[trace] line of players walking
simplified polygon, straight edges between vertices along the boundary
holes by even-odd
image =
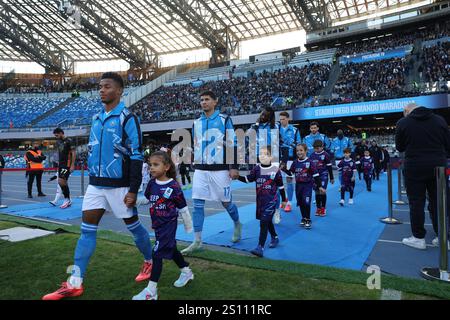
[[[226,151],[220,163],[212,162],[206,150],[211,149],[212,140],[208,138],[208,127],[222,133],[224,145],[234,145],[235,137],[224,134],[234,131],[232,119],[216,110],[218,99],[214,92],[207,91],[200,94],[200,104],[203,111],[202,116],[194,121],[193,129],[194,157],[194,174],[192,188],[193,212],[191,216],[182,190],[176,180],[175,165],[166,151],[160,151],[150,155],[147,163],[151,178],[143,189],[155,233],[155,246],[151,244],[148,232],[141,224],[135,207],[138,202],[137,195],[142,179],[142,165],[143,161],[140,126],[136,116],[130,113],[120,99],[123,92],[123,79],[116,73],[105,73],[100,83],[100,95],[105,109],[94,117],[89,142],[89,186],[83,200],[81,234],[75,249],[71,276],[59,289],[44,296],[43,300],[56,300],[83,295],[83,286],[89,262],[96,248],[97,233],[101,219],[106,212],[112,212],[118,219],[122,219],[133,236],[137,248],[143,256],[143,264],[135,282],[149,281],[147,287],[132,298],[136,300],[158,300],[157,286],[163,269],[163,259],[175,261],[180,270],[180,276],[174,283],[174,287],[182,287],[194,279],[194,273],[184,256],[202,248],[202,233],[205,220],[205,201],[221,202],[233,222],[234,229],[231,241],[236,244],[242,237],[242,227],[237,206],[232,199],[231,180],[238,180],[247,183],[256,182],[256,217],[260,222],[260,233],[258,245],[251,253],[262,257],[269,232],[271,236],[270,248],[277,247],[279,240],[273,223],[280,206],[287,211],[291,208],[294,190],[302,217],[300,226],[311,229],[310,209],[313,188],[316,194],[317,215],[326,216],[326,190],[329,179],[334,183],[331,159],[326,151],[333,147],[341,182],[341,196],[350,191],[352,200],[358,165],[361,172],[369,178],[380,164],[373,155],[372,163],[369,156],[351,159],[351,141],[342,135],[331,142],[325,135],[319,133],[318,123],[314,122],[310,124],[311,133],[302,140],[297,129],[289,125],[289,113],[281,113],[279,124],[275,122],[275,113],[271,107],[265,108],[254,127],[257,134],[256,146],[258,162],[245,177],[240,175],[237,162],[228,165]],[[176,242],[177,219],[180,215],[187,230],[193,227],[195,240],[179,253]],[[265,138],[263,129],[279,129],[281,145],[281,164],[273,163],[270,136]],[[70,146],[60,145],[65,154],[69,154]],[[286,175],[287,189],[285,193],[282,175]],[[128,161],[116,161],[117,157]],[[69,172],[71,168],[60,166]],[[67,172],[59,172],[60,178]],[[363,143],[360,149],[366,151]]]

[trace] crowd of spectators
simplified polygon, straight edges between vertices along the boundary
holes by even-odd
[[[170,120],[196,117],[200,114],[199,93],[207,89],[215,91],[218,96],[223,112],[233,115],[256,113],[260,112],[264,106],[271,105],[275,108],[285,108],[284,103],[276,104],[277,97],[293,105],[301,104],[305,99],[318,94],[322,88],[326,86],[330,68],[329,64],[310,64],[302,67],[288,67],[272,72],[265,71],[259,74],[253,74],[248,77],[238,77],[225,80],[206,82],[201,87],[194,87],[190,84],[162,87],[135,105],[134,109],[143,121],[154,120]]]
[[[431,40],[442,38],[450,35],[450,22],[446,21],[427,26],[425,29],[421,29],[410,31],[400,30],[396,33],[381,35],[375,39],[367,38],[343,45],[338,48],[336,55],[339,56],[353,55],[363,53],[379,52],[407,45],[413,45],[416,39]]]
[[[395,58],[386,60],[374,61],[363,63],[349,63],[341,66],[341,71],[340,76],[335,85],[333,95],[334,102],[343,103],[348,103],[358,101],[362,101],[395,98],[403,95],[403,90],[408,69],[405,58]]]
[[[45,94],[53,93],[74,92],[90,92],[98,90],[99,82],[100,80],[96,78],[92,78],[88,80],[81,80],[77,79],[69,82],[63,85],[57,84],[50,81],[50,82],[43,80],[39,82],[43,82],[42,83],[30,85],[31,84],[24,84],[16,83],[3,91],[3,93],[26,94],[38,93]],[[124,83],[126,87],[134,87],[143,85],[147,83],[147,81],[141,80],[134,80],[132,81],[124,79]]]
[[[384,36],[380,38],[370,40],[370,39],[363,41],[359,41],[344,45],[338,48],[336,55],[341,56],[353,55],[361,53],[382,52],[394,48],[413,44],[416,38],[416,34],[414,33],[405,34],[393,34],[389,36]]]
[[[426,82],[437,82],[450,81],[450,42],[446,41],[448,42],[439,43],[435,46],[423,48],[422,63],[423,68],[419,71],[422,71],[421,78]]]

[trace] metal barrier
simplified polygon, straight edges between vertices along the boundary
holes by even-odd
[[[392,181],[392,171],[391,164],[389,163],[387,164],[388,186],[388,212],[389,216],[384,218],[380,218],[380,222],[387,224],[401,224],[402,222],[397,219],[393,218],[393,202]]]
[[[393,202],[394,204],[399,205],[407,205],[408,203],[402,199],[402,188],[403,180],[402,173],[403,165],[400,165],[397,170],[397,178],[398,176],[397,185],[397,200]]]
[[[2,178],[3,172],[0,172],[0,209],[3,209],[8,207],[7,205],[3,205],[2,202]],[[0,170],[2,170],[1,168]]]
[[[446,167],[438,167],[436,170],[437,194],[437,204],[438,226],[439,248],[440,248],[439,261],[439,268],[426,267],[421,270],[421,274],[424,279],[441,281],[446,283],[450,283],[448,267],[448,229],[447,206],[447,186]]]

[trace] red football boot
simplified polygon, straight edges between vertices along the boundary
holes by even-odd
[[[140,282],[142,281],[149,280],[151,275],[152,267],[152,263],[150,262],[144,262],[140,272],[135,279],[136,282]]]
[[[82,286],[80,288],[76,288],[72,287],[66,282],[64,282],[58,290],[52,293],[48,294],[43,297],[42,296],[42,300],[60,300],[64,298],[73,297],[77,297],[82,295],[84,290]]]

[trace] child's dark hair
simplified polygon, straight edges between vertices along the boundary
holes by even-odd
[[[57,127],[59,128],[54,129],[53,134],[64,134],[64,132],[61,128]]]
[[[314,148],[323,147],[323,141],[319,140],[315,140],[313,144],[313,146]]]
[[[266,150],[268,155],[271,156],[271,146],[269,145],[261,147],[260,146],[260,151],[262,150]]]
[[[351,155],[352,152],[350,148],[346,148],[345,150],[344,148],[344,155],[346,153],[350,153]]]
[[[301,144],[297,144],[296,148],[299,147],[303,147],[303,148],[307,153],[308,149],[308,148],[306,144],[302,143]]]
[[[167,177],[176,180],[176,169],[175,165],[170,156],[167,152],[161,151],[155,151],[150,157],[150,158],[155,157],[160,157],[162,161],[165,165],[169,164],[170,166],[169,170],[166,173]]]

